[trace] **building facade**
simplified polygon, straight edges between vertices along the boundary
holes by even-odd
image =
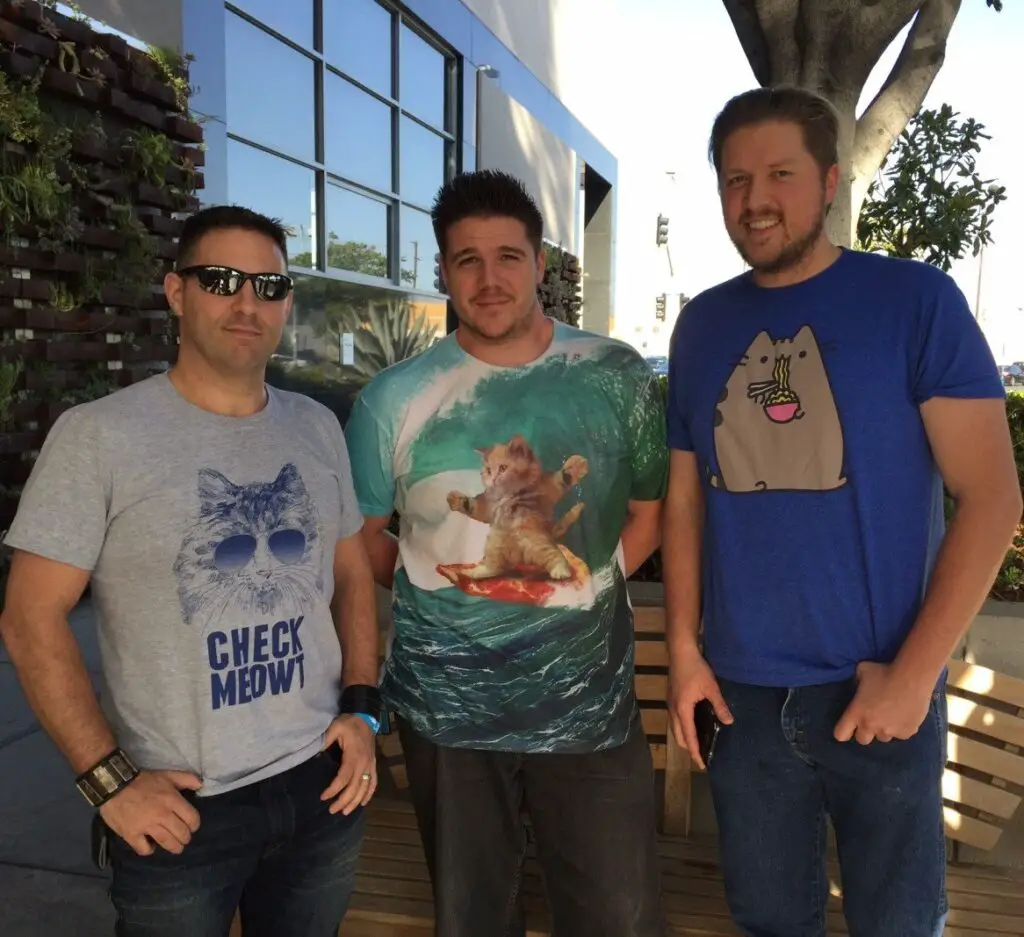
[[[144,43],[174,47],[190,58],[191,107],[204,123],[206,158],[203,203],[239,203],[282,219],[289,229],[289,263],[297,281],[294,317],[273,366],[278,378],[322,397],[336,391],[343,397],[386,365],[422,350],[446,332],[451,322],[436,263],[436,245],[428,211],[438,187],[458,172],[501,167],[524,179],[545,215],[545,239],[580,257],[584,275],[583,326],[607,334],[612,328],[616,159],[558,98],[558,45],[571,39],[571,19],[558,0],[280,0],[85,0],[78,5],[88,16]]]

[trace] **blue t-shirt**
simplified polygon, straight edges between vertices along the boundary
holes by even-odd
[[[745,273],[694,298],[677,324],[671,343],[668,414],[669,446],[696,454],[705,493],[703,608],[705,655],[718,676],[729,680],[767,686],[798,686],[848,679],[862,660],[892,661],[914,623],[944,531],[943,487],[920,416],[919,405],[933,397],[998,398],[1005,395],[991,351],[961,292],[948,275],[927,264],[845,250],[832,266],[809,280],[783,288],[761,288]]]

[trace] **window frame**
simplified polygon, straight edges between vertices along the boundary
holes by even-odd
[[[227,138],[314,171],[315,182],[316,234],[315,269],[293,267],[295,272],[418,295],[443,295],[433,290],[411,287],[401,281],[402,206],[429,212],[430,206],[401,195],[401,130],[403,117],[436,134],[443,142],[444,161],[442,178],[447,181],[455,176],[460,148],[460,55],[393,0],[372,0],[391,15],[391,65],[392,91],[401,96],[401,34],[404,27],[444,56],[444,105],[443,126],[439,126],[403,108],[400,98],[393,98],[372,89],[325,58],[323,4],[334,0],[310,0],[313,6],[313,48],[309,48],[279,32],[239,6],[227,0],[224,5],[225,16],[236,16],[308,59],[314,66],[314,160],[310,161],[286,150],[250,139],[232,130],[230,112],[227,116]],[[390,191],[380,189],[345,175],[340,166],[326,163],[325,84],[328,72],[339,76],[390,109],[392,177]],[[387,243],[388,277],[378,277],[327,267],[327,188],[328,184],[337,184],[353,192],[388,204]]]

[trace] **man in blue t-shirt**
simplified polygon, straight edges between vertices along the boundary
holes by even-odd
[[[946,664],[986,596],[1022,513],[1004,406],[1004,393],[992,355],[961,293],[946,274],[929,265],[837,248],[824,234],[825,218],[839,185],[836,114],[826,101],[799,89],[758,89],[731,100],[716,119],[710,144],[728,233],[751,270],[690,302],[672,337],[668,423],[671,464],[663,546],[671,668],[669,709],[674,735],[699,761],[694,706],[707,698],[723,724],[708,771],[719,827],[724,876],[732,915],[747,937],[825,937],[827,816],[836,830],[850,937],[938,937],[947,914],[941,780],[946,758],[943,677]],[[958,507],[947,534],[943,528],[943,482]]]

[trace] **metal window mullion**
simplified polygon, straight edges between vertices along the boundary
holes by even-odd
[[[316,158],[319,168],[315,172],[314,202],[316,213],[316,223],[314,227],[316,239],[316,253],[315,262],[319,269],[327,270],[327,238],[326,199],[325,148],[326,133],[325,94],[325,73],[324,62],[322,57],[315,62],[316,76],[314,84],[316,141],[315,150]]]
[[[395,285],[401,283],[401,232],[400,209],[397,201],[392,200],[389,209],[389,238],[388,253],[390,278]],[[401,137],[401,112],[399,106],[391,105],[392,123],[392,190],[400,195]],[[400,37],[401,21],[396,12],[392,11],[391,86],[391,96],[396,101],[400,101]]]

